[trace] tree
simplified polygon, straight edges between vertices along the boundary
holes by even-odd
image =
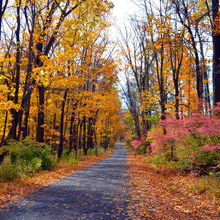
[[[219,51],[220,43],[220,33],[219,29],[220,25],[219,16],[219,0],[212,0],[212,29],[213,47],[213,81],[214,99],[214,103],[220,102],[220,49]]]
[[[6,10],[8,4],[8,0],[5,1],[4,6],[3,4],[3,0],[0,0],[0,41],[1,39],[1,35],[2,21],[3,16]]]

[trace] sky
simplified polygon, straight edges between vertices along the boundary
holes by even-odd
[[[113,16],[115,17],[117,24],[122,25],[128,21],[128,16],[134,14],[137,10],[137,6],[130,0],[112,0],[113,3],[115,7],[113,9]]]
[[[118,32],[117,28],[123,28],[126,24],[129,25],[129,15],[133,15],[138,12],[138,7],[130,0],[110,0],[113,2],[114,6],[114,7],[112,10],[112,14],[113,18],[112,21],[112,25],[109,32],[110,36],[111,39],[112,37],[112,40],[116,41],[121,38],[120,34]],[[121,84],[123,85],[125,83],[124,76],[123,72],[120,72],[118,75],[120,83]],[[126,108],[126,104],[125,104],[122,99],[122,104],[123,108]]]
[[[113,40],[115,37],[117,40],[117,35],[118,35],[117,31],[117,27],[122,28],[127,24],[129,23],[129,15],[133,15],[138,12],[138,7],[130,0],[112,0],[114,7],[112,11],[113,21],[113,26],[111,30],[111,35],[115,35],[113,36]]]

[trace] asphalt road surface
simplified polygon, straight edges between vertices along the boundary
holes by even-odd
[[[129,198],[127,190],[128,178],[126,174],[127,170],[126,160],[127,154],[123,147],[123,143],[118,143],[117,149],[111,157],[92,165],[76,173],[61,179],[56,183],[40,190],[30,196],[23,199],[0,210],[0,220],[46,220],[53,219],[51,220],[60,219],[58,220],[67,219],[84,219],[88,220],[91,219],[95,220],[104,219],[130,219],[127,215],[127,207],[129,200]]]

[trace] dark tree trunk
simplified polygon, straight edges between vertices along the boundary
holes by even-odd
[[[73,127],[73,138],[74,136],[73,141],[73,146],[75,153],[75,159],[79,158],[78,157],[78,147],[77,143],[78,137],[78,133],[77,124],[75,123]]]
[[[83,120],[83,149],[85,157],[87,154],[87,149],[88,151],[86,144],[86,118],[84,115]]]
[[[0,154],[0,165],[1,165],[4,159],[9,153],[9,151],[6,151]]]
[[[79,119],[79,120],[78,124],[79,122],[78,127],[78,148],[81,149],[82,148],[81,144],[82,146],[82,120]]]
[[[150,120],[146,120],[146,116],[150,116],[151,114],[150,110],[149,112],[147,112],[143,111],[141,115],[142,119],[143,127],[143,134],[146,134],[148,130],[149,131],[151,128],[151,121]]]
[[[30,102],[31,98],[32,90],[27,94],[27,104],[25,110],[24,126],[23,133],[23,139],[25,139],[29,134],[28,127],[28,123],[30,108]]]
[[[67,107],[66,118],[64,128],[64,136],[65,136],[67,129],[68,118],[69,112],[68,113],[69,107],[68,109],[69,103],[69,98],[67,101]]]
[[[38,88],[39,98],[39,102],[38,117],[37,130],[36,141],[40,142],[44,142],[44,98],[45,90],[44,86],[39,86]]]
[[[188,6],[183,2],[181,2],[182,4],[181,6],[183,7],[182,9],[180,8],[180,3],[179,1],[173,1],[176,7],[177,13],[183,26],[185,27],[190,35],[191,39],[190,38],[195,58],[196,74],[197,87],[197,91],[199,102],[203,101],[203,76],[200,65],[200,61],[198,52],[196,44],[197,44],[191,27],[191,24],[187,24],[186,22],[190,16],[189,15]],[[199,103],[199,109],[201,109],[201,103]],[[182,13],[184,17],[183,19],[182,17]]]
[[[135,111],[136,112],[132,112],[133,117],[135,124],[135,130],[138,137],[141,137],[141,131],[139,121],[139,117],[137,112]]]
[[[219,31],[216,35],[214,30],[220,25],[219,16],[219,0],[212,0],[212,7],[213,21],[217,22],[216,27],[214,24],[212,36],[213,40],[213,87],[214,99],[214,103],[220,102],[220,36]]]
[[[163,86],[163,82],[160,86],[160,98],[161,114],[161,120],[165,120],[166,118],[166,106],[165,108],[166,102],[166,96]],[[167,132],[166,133],[166,128],[163,128],[163,133],[166,134]]]
[[[175,113],[176,119],[180,119],[179,112],[179,104],[180,100],[179,93],[179,77],[180,69],[182,64],[183,58],[183,49],[180,48],[180,43],[175,39],[171,39],[170,41],[169,39],[170,55],[170,60],[172,72],[172,76],[174,85],[175,95]]]
[[[94,132],[95,146],[95,151],[97,157],[98,154],[98,146],[96,134],[96,130],[94,128]]]
[[[165,108],[166,100],[166,95],[163,87],[163,83],[161,86],[160,84],[160,99],[161,113],[161,120],[165,120],[166,118],[166,106]]]
[[[74,151],[76,149],[77,143],[77,136],[76,138],[77,132],[77,126],[75,120],[76,122],[75,118],[76,114],[75,116],[75,111],[78,104],[76,101],[75,104],[73,106],[70,122],[70,127],[69,131],[70,135],[69,140],[69,149],[68,153],[70,153],[74,147]]]
[[[87,137],[87,147],[90,148],[94,148],[93,139],[93,127],[92,129],[93,123],[93,118],[89,117],[88,122]]]
[[[3,4],[3,0],[0,0],[0,42],[1,40],[1,33],[2,19],[2,15],[3,17],[2,10]]]
[[[75,118],[75,114],[73,110],[72,113],[70,121],[70,125],[69,134],[70,132],[69,141],[69,147],[68,154],[70,154],[73,148],[73,130]]]
[[[20,29],[21,25],[20,20],[20,14],[21,0],[19,2],[19,4],[16,9],[17,9],[17,28],[15,34],[16,32],[16,44],[17,42],[16,49],[16,69],[15,86],[15,91],[14,100],[14,104],[18,104],[19,87],[20,81],[20,59],[21,55],[20,40]],[[12,122],[12,126],[9,132],[8,137],[8,138],[15,139],[17,138],[17,133],[18,117],[18,113],[15,109],[11,109],[12,117],[13,117]]]
[[[8,2],[8,0],[5,1],[5,5],[3,7],[3,0],[0,0],[0,42],[1,40],[1,32],[2,22],[2,18],[7,6]]]
[[[179,84],[178,79],[174,79],[175,94],[175,111],[176,119],[177,119],[181,118],[179,116],[179,87],[178,82]]]
[[[1,142],[0,147],[3,145],[6,131],[7,123],[8,115],[8,111],[6,111],[5,118],[4,127],[3,134]]]
[[[68,90],[66,89],[64,93],[64,95],[62,103],[61,115],[60,130],[60,141],[58,149],[58,160],[60,160],[62,156],[63,148],[63,135],[64,121],[65,111],[64,113],[65,109],[65,105],[67,97]]]
[[[129,102],[130,107],[129,105],[129,107],[131,114],[132,114],[135,126],[135,131],[138,137],[141,137],[141,132],[139,120],[139,116],[137,110],[136,100],[134,100],[134,94],[131,93],[130,83],[128,81],[127,83],[127,90]]]
[[[22,120],[24,108],[25,110],[27,106],[26,106],[30,100],[32,91],[34,89],[30,88],[29,87],[30,79],[32,71],[33,56],[33,32],[31,32],[30,35],[29,45],[28,54],[28,62],[27,71],[23,93],[21,105],[21,107],[18,113],[18,122],[19,126],[18,135],[18,139],[20,139],[22,126]],[[29,110],[27,115],[25,111],[25,117],[29,116]],[[23,138],[25,136],[26,138],[27,134],[27,132],[26,130],[26,134],[23,134]],[[34,84],[34,80],[32,80],[33,85]],[[28,120],[28,118],[26,118],[26,123]]]

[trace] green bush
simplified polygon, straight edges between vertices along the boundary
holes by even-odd
[[[22,176],[25,176],[29,174],[30,173],[35,173],[39,171],[40,169],[41,171],[42,160],[38,158],[35,158],[31,161],[26,162],[28,161],[24,162],[23,160],[20,165],[20,169],[19,171]]]
[[[145,144],[142,144],[138,146],[135,151],[137,152],[135,153],[142,154],[146,154],[147,152],[147,148]]]
[[[13,178],[13,176],[18,177],[18,176],[22,176],[23,177],[29,175],[27,174],[38,172],[38,171],[43,169],[44,170],[51,169],[55,164],[55,159],[54,155],[52,155],[51,147],[47,145],[29,140],[29,137],[24,140],[19,142],[13,140],[9,140],[8,139],[7,144],[4,148],[9,152],[9,161],[8,161],[1,166],[1,169],[0,178],[7,179]],[[4,173],[8,170],[8,174]],[[13,174],[17,172],[17,175]],[[6,176],[9,175],[9,177]]]
[[[211,172],[217,172],[219,168],[218,166],[220,159],[220,152],[219,150],[211,151],[205,151],[198,147],[193,146],[189,146],[186,150],[182,150],[181,155],[182,155],[180,159],[179,160],[178,166],[180,170],[187,171],[191,171],[195,173],[195,175],[199,175],[208,174]]]
[[[210,175],[217,175],[220,170],[219,164],[220,160],[220,150],[216,149],[217,150],[206,150],[202,149],[202,146],[207,144],[208,137],[203,137],[194,135],[190,135],[185,137],[182,142],[175,146],[174,159],[170,161],[170,151],[169,146],[165,147],[152,158],[152,164],[167,164],[170,166],[178,168],[181,172],[191,172],[193,176]]]
[[[169,163],[170,159],[170,155],[167,151],[166,153],[160,153],[159,155],[159,153],[155,155],[152,159],[152,163],[155,164],[165,164]]]
[[[96,149],[94,148],[89,148],[87,152],[88,157],[89,156],[93,155],[97,155],[95,154],[99,152],[96,152]]]
[[[0,179],[3,180],[10,180],[20,177],[20,173],[16,165],[14,164],[9,163],[11,162],[7,162],[3,164],[0,168]]]
[[[206,145],[208,141],[208,137],[196,136],[191,135],[186,137],[185,137],[182,143],[183,146],[177,148],[177,156],[179,160],[178,163],[178,168],[183,171],[191,172],[195,175],[205,175],[210,173],[211,172],[218,172],[219,170],[218,163],[219,165],[220,157],[220,150],[215,149],[217,150],[211,151],[212,150],[207,151],[202,149],[202,146]],[[215,139],[218,138],[219,137],[215,137]]]

